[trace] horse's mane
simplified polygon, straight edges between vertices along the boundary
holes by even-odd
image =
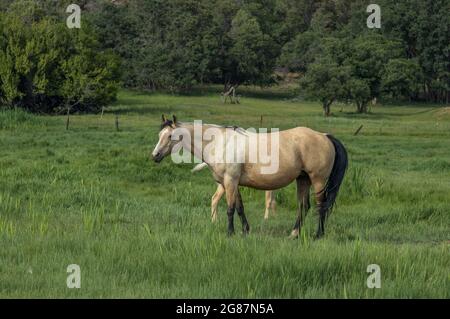
[[[166,120],[165,122],[161,124],[160,129],[161,130],[165,128],[166,127],[171,126],[173,125],[173,121],[169,120]]]
[[[218,128],[228,129],[232,129],[237,132],[244,135],[247,135],[248,131],[243,128],[238,126],[226,125],[222,125],[206,123],[201,124],[204,125],[205,125]],[[190,125],[194,125],[194,123],[190,122],[177,122],[176,125],[178,127],[188,124]]]

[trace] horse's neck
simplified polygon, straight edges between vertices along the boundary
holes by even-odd
[[[207,124],[202,124],[197,127],[192,123],[183,123],[179,126],[189,131],[190,136],[189,140],[184,142],[183,147],[187,150],[193,155],[204,162],[211,164],[212,159],[214,155],[212,154],[214,147],[208,147],[207,155],[205,152],[206,146],[212,141],[209,139],[204,141],[204,134],[205,130],[210,129],[215,129],[214,133],[223,136],[225,132],[225,128],[213,125]],[[217,139],[216,135],[213,139]]]
[[[197,133],[194,128],[194,124],[192,123],[184,123],[179,126],[189,131],[190,137],[191,138],[183,143],[183,147],[190,152],[190,153],[203,161],[203,150],[205,146],[206,142],[203,139],[203,132],[205,125],[201,125],[201,129],[198,128],[197,129]]]

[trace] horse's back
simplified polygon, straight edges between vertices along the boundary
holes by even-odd
[[[302,163],[303,171],[310,175],[312,174],[319,175],[328,176],[331,171],[335,155],[335,150],[333,145],[326,133],[322,133],[306,127],[299,127],[284,131],[288,134],[282,139],[288,142],[295,140],[295,147]]]
[[[306,127],[297,127],[295,128],[279,132],[278,145],[279,144],[277,169],[270,173],[263,174],[261,169],[265,166],[258,163],[248,163],[244,164],[243,173],[240,180],[241,185],[268,190],[281,188],[289,184],[304,172],[311,176],[327,176],[330,174],[335,155],[334,147],[326,134],[318,132]],[[273,151],[273,145],[271,145],[271,151]]]

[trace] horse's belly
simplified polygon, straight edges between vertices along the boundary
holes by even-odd
[[[273,190],[277,189],[282,188],[288,185],[298,177],[301,173],[300,169],[295,168],[294,170],[279,172],[272,174],[248,174],[247,172],[243,174],[240,179],[240,185],[262,190]]]

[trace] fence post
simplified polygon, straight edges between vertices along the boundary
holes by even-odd
[[[355,136],[360,132],[363,127],[363,125],[359,125],[361,126],[355,131],[354,136]]]
[[[66,131],[69,130],[70,118],[70,109],[68,106],[67,110],[67,114],[66,125]]]

